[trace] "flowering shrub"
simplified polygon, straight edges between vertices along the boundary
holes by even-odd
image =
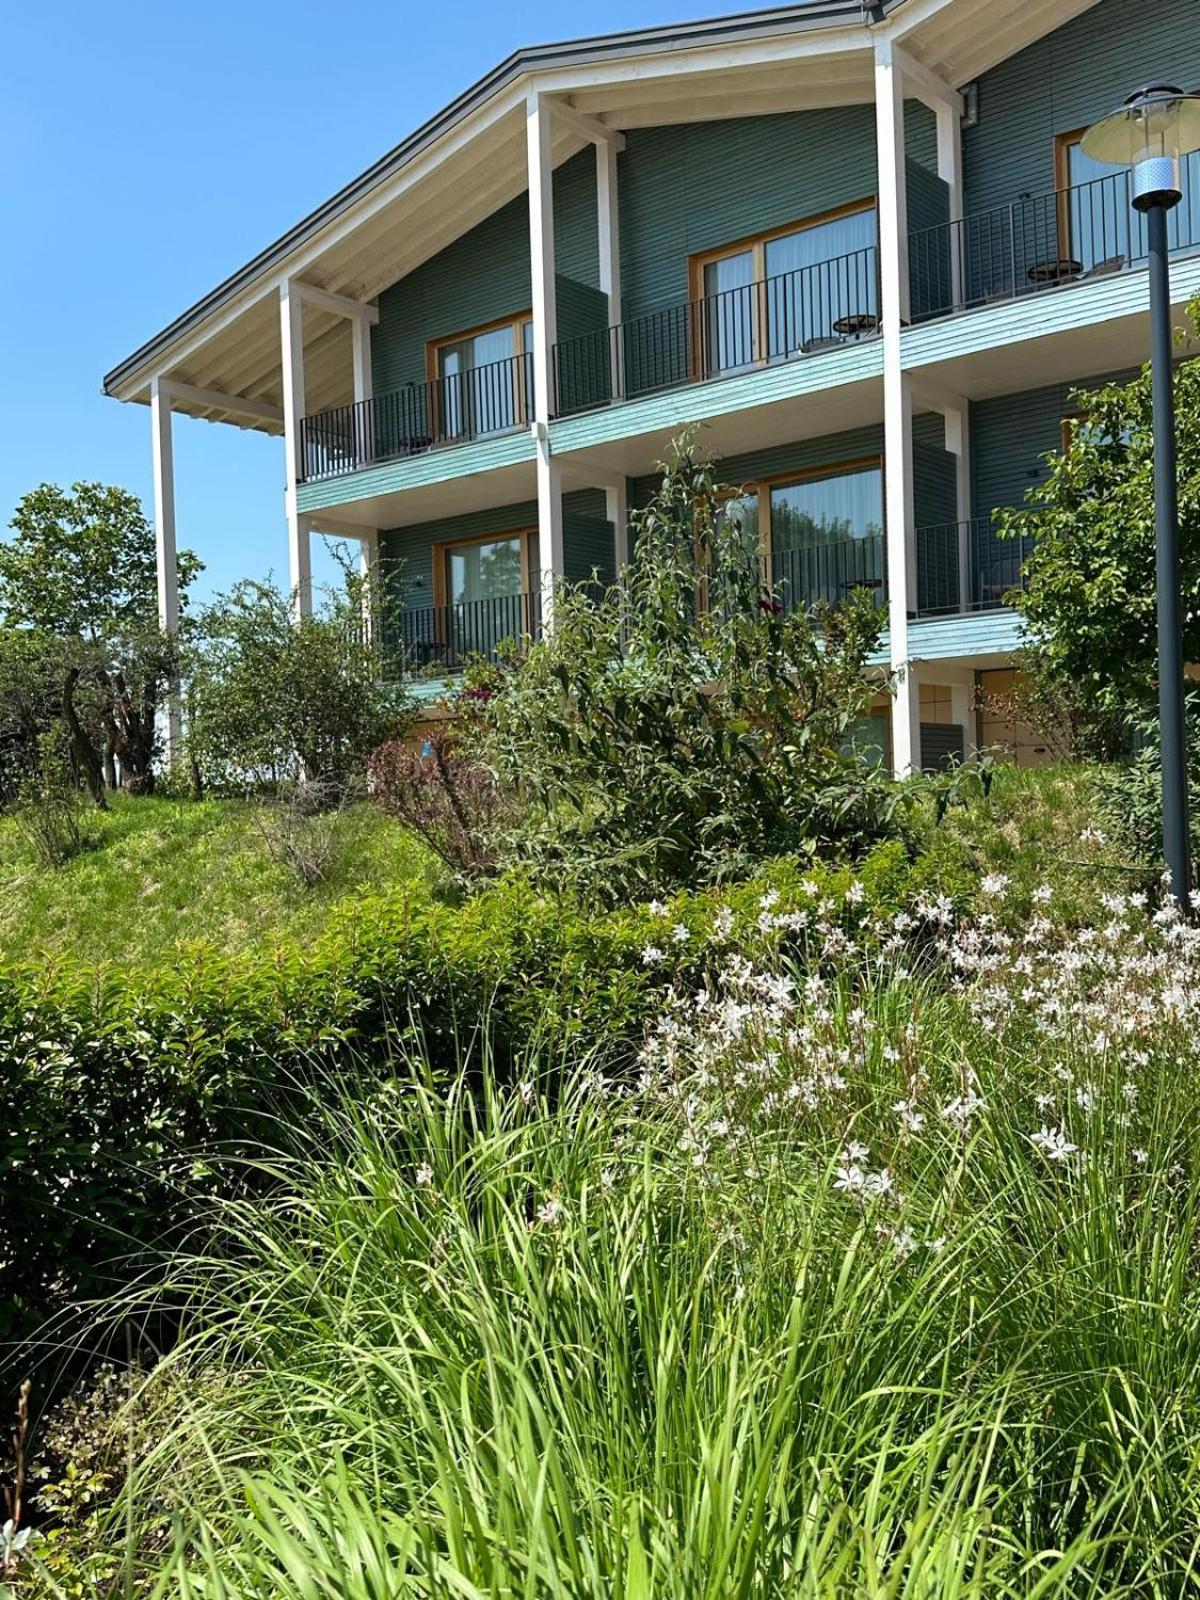
[[[413,1590],[692,1595],[1176,1596],[1194,1591],[1200,1493],[1199,934],[1133,896],[1110,894],[1098,925],[1076,931],[1054,920],[1055,889],[1043,885],[1025,925],[1008,924],[1006,874],[990,872],[979,893],[987,908],[965,920],[937,894],[882,911],[852,873],[804,876],[722,901],[699,896],[651,905],[634,929],[651,1012],[637,1078],[616,1077],[596,1055],[565,1081],[533,1050],[518,1054],[512,1083],[455,1077],[442,1093],[418,1067],[343,1105],[332,1085],[317,1093],[295,1160],[270,1168],[283,1192],[223,1202],[215,1212],[223,1250],[178,1262],[176,1280],[191,1292],[184,1342],[166,1364],[165,1392],[179,1394],[215,1363],[241,1379],[163,1417],[161,1443],[135,1471],[111,1534],[154,1547],[146,1500],[179,1530],[175,1549],[153,1558],[159,1593],[289,1593],[287,1575],[362,1600],[376,1571]],[[235,1469],[250,1480],[235,1506],[227,1489]]]

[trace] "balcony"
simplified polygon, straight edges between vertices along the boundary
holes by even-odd
[[[541,592],[504,595],[423,607],[402,603],[390,609],[384,639],[409,677],[430,677],[461,672],[472,657],[495,661],[506,642],[539,637],[541,630]]]
[[[320,481],[384,462],[421,454],[436,448],[527,429],[533,417],[533,356],[524,354],[396,390],[303,418],[300,425],[300,454],[303,482]]]
[[[997,539],[991,517],[920,527],[915,532],[918,584],[916,616],[926,618],[991,610],[1007,604],[1014,592],[1024,587],[1023,565],[1031,550],[1030,544]],[[962,581],[963,555],[967,574],[966,593]]]
[[[459,673],[472,657],[496,661],[505,642],[541,636],[542,592],[538,591],[429,606],[401,604],[391,610],[385,636],[408,676],[432,678]],[[1023,584],[1022,567],[1029,550],[996,540],[991,518],[916,529],[918,592],[915,617],[933,618],[981,612],[1003,607]],[[826,541],[801,549],[775,552],[760,559],[759,572],[764,602],[772,599],[787,612],[799,609],[811,614],[819,605],[838,606],[854,592],[868,592],[879,607],[887,603],[885,538],[881,533]],[[968,576],[965,597],[960,576],[960,556],[965,551]]]
[[[1145,217],[1130,204],[1130,173],[1123,171],[1089,182],[1035,196],[1023,195],[1011,204],[916,232],[909,236],[910,319],[915,323],[960,311],[1023,297],[1067,284],[1092,281],[1146,265],[1148,252]],[[1192,155],[1184,165],[1183,199],[1169,215],[1169,243],[1174,253],[1200,249],[1200,159]]]
[[[557,343],[553,352],[554,415],[559,417],[723,376],[741,374],[781,362],[807,358],[876,334],[879,327],[878,254],[872,246],[697,300],[674,305],[612,327],[594,330]]]

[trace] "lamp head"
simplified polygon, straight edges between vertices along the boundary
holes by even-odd
[[[1200,147],[1200,97],[1192,96],[1171,85],[1150,84],[1132,93],[1121,108],[1090,128],[1081,139],[1082,151],[1098,163],[1129,166],[1132,170],[1132,205],[1142,211],[1159,204],[1173,206],[1181,199],[1180,159]]]

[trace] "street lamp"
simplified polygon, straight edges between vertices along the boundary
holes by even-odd
[[[1150,298],[1159,698],[1164,856],[1174,897],[1186,909],[1190,887],[1189,832],[1184,717],[1184,683],[1180,607],[1180,575],[1167,214],[1181,200],[1180,159],[1200,147],[1200,99],[1169,85],[1148,85],[1129,96],[1121,108],[1089,129],[1080,141],[1083,152],[1099,163],[1131,167],[1131,204],[1147,218]]]

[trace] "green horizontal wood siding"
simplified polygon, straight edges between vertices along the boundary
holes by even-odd
[[[380,531],[380,558],[392,575],[395,588],[409,607],[419,608],[433,605],[433,546],[442,543],[537,528],[538,514],[535,499],[487,508],[458,516]],[[593,568],[598,570],[603,581],[610,582],[614,573],[612,527],[605,519],[605,491],[586,488],[563,495],[564,563],[567,577],[580,582],[590,578]]]
[[[874,113],[870,105],[838,108],[630,130],[618,166],[620,203],[623,311],[626,321],[688,300],[688,257],[757,232],[781,226],[876,193]]]
[[[379,298],[379,321],[372,331],[372,373],[375,392],[381,393],[426,380],[426,343],[530,309],[531,298],[528,198],[523,193],[383,292]],[[607,319],[606,299],[599,292],[594,151],[589,147],[558,167],[554,174],[555,247],[560,299],[565,307],[568,330],[581,332],[592,324],[597,296]],[[584,290],[592,290],[588,313],[583,312]]]
[[[1028,491],[1047,479],[1049,472],[1043,456],[1061,449],[1061,419],[1077,408],[1071,398],[1074,389],[1130,379],[1134,373],[1128,370],[1075,382],[1065,380],[1033,390],[973,402],[970,407],[973,516],[986,517],[998,509],[1022,505]]]
[[[1200,89],[1200,14],[1194,0],[1102,0],[1097,4],[983,74],[978,83],[978,123],[962,132],[965,208],[972,212],[1012,203],[1022,192],[1035,194],[1054,189],[1054,135],[1085,126],[1120,104],[1127,94],[1144,82],[1175,82],[1185,89]]]

